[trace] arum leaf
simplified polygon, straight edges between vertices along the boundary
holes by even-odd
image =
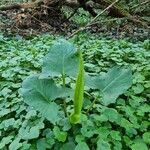
[[[97,77],[92,77],[87,75],[86,84],[89,87],[95,89],[99,89],[101,91],[102,95],[102,101],[104,105],[109,105],[111,103],[115,103],[115,102],[119,95],[123,94],[132,84],[132,73],[130,69],[128,68],[129,69],[123,68],[115,67],[111,69],[105,75],[100,77],[96,76]]]
[[[58,114],[59,110],[59,106],[54,102],[51,101],[54,100],[57,98],[66,96],[70,94],[71,93],[69,89],[59,88],[57,87],[52,79],[41,79],[37,78],[40,76],[36,75],[38,76],[31,76],[29,77],[23,82],[21,92],[23,96],[25,102],[29,105],[33,107],[37,110],[45,117],[50,121],[53,123],[54,123],[59,119]]]
[[[67,75],[76,76],[76,74],[78,66],[78,59],[77,52],[75,48],[72,44],[65,40],[61,39],[62,40],[57,41],[50,49],[49,53],[45,56],[42,69],[42,73],[41,77],[56,76],[62,75],[64,72]]]

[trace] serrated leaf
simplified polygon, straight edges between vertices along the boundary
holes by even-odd
[[[50,48],[49,52],[44,58],[42,70],[42,74],[41,77],[45,77],[52,76],[50,77],[59,76],[65,73],[67,75],[76,76],[78,65],[78,61],[79,63],[78,57],[76,53],[77,52],[75,48],[72,44],[65,40],[62,39],[58,41]]]
[[[132,84],[132,74],[131,69],[119,68],[120,67],[115,67],[111,69],[105,74],[106,75],[93,77],[87,75],[86,85],[90,87],[91,88],[95,89],[99,89],[101,91],[102,97],[102,101],[104,105],[109,105],[111,103],[115,103],[118,96],[124,93]]]
[[[78,144],[75,148],[75,150],[90,150],[88,146],[85,142],[80,142],[82,143],[78,143]]]
[[[25,102],[29,105],[33,107],[41,113],[47,119],[53,123],[54,123],[59,120],[58,114],[59,110],[59,106],[54,102],[51,101],[54,100],[57,98],[66,96],[66,93],[69,94],[69,89],[59,88],[57,87],[52,79],[40,79],[39,80],[38,75],[34,76],[31,76],[29,77],[23,82],[21,92],[23,96]]]

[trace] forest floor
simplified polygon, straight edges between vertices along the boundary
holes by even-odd
[[[8,10],[0,13],[0,31],[5,35],[21,35],[19,36],[29,37],[46,33],[49,33],[55,35],[69,36],[72,33],[89,23],[92,18],[92,16],[87,12],[82,9],[79,9],[76,11],[68,7],[63,7],[60,11],[54,10],[50,13],[49,14],[45,8],[43,8],[32,10],[28,9],[30,10],[27,11],[23,9],[19,10]],[[126,38],[131,39],[135,41],[138,40],[142,40],[146,39],[150,37],[150,32],[149,28],[144,27],[138,24],[131,22],[126,18],[113,18],[107,15],[107,13],[103,13],[98,19],[95,23],[82,32],[87,32],[104,37],[120,39]]]
[[[72,33],[81,27],[86,25],[91,19],[91,15],[80,8],[67,22],[66,20],[74,11],[63,8],[63,14],[56,15],[51,18],[41,18],[37,19],[23,11],[7,11],[3,14],[0,14],[0,139],[0,149],[19,150],[66,150],[70,149],[75,150],[105,150],[148,150],[150,145],[150,134],[149,130],[150,124],[150,107],[149,102],[150,92],[150,42],[149,38],[150,36],[149,29],[142,27],[127,21],[126,19],[112,18],[104,14],[99,18],[98,23],[68,39],[69,42],[79,49],[83,51],[84,64],[85,72],[93,76],[104,77],[105,74],[107,78],[99,78],[103,84],[110,82],[112,76],[115,80],[113,86],[105,93],[101,90],[100,95],[106,94],[112,99],[114,95],[118,94],[123,86],[117,88],[118,82],[118,74],[122,77],[120,83],[127,84],[122,82],[131,75],[127,74],[124,75],[111,71],[114,66],[123,67],[131,69],[132,73],[132,84],[129,89],[122,94],[112,103],[106,106],[102,102],[102,97],[98,97],[98,90],[90,89],[87,85],[85,88],[84,102],[82,112],[81,123],[73,126],[70,123],[67,115],[61,110],[59,110],[59,115],[55,115],[56,107],[48,115],[54,119],[58,120],[56,124],[42,116],[44,114],[35,107],[27,105],[21,93],[23,83],[29,75],[35,76],[41,72],[45,60],[49,63],[44,57],[49,53],[54,43],[61,39],[66,39]],[[73,106],[72,97],[66,97],[66,109],[70,114]],[[67,76],[66,79],[67,86],[74,90],[75,80]],[[39,94],[38,92],[42,89],[48,93],[52,90],[46,91],[48,88],[38,87],[36,93],[30,96],[26,95],[29,99]],[[62,99],[58,98],[51,103],[56,104],[59,108],[63,106]],[[54,62],[58,62],[62,55],[57,54],[49,59]],[[56,81],[58,86],[62,87],[62,81],[54,77],[54,81]],[[34,105],[41,108],[41,105],[38,106],[38,97],[31,99],[35,102]],[[31,89],[27,85],[24,90]],[[73,64],[67,63],[66,67]],[[59,47],[58,51],[63,49]],[[94,99],[98,100],[93,103]],[[46,114],[47,112],[42,110]]]

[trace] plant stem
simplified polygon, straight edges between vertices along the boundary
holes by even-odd
[[[64,112],[66,117],[68,117],[67,109],[67,105],[65,99],[63,100]]]
[[[67,109],[66,99],[64,97],[63,103],[64,111],[66,118],[68,116]],[[65,84],[66,84],[64,71],[63,70],[62,77],[63,85],[65,91]]]
[[[89,113],[89,112],[93,107],[96,101],[97,101],[97,97],[96,97],[88,109],[87,108],[86,114]]]
[[[62,75],[63,87],[65,87],[65,83],[66,83],[65,79],[65,75],[63,71]]]

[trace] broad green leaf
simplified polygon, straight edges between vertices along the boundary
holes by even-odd
[[[102,113],[103,115],[107,116],[108,120],[112,122],[116,122],[116,123],[120,124],[121,120],[121,118],[119,114],[115,109],[111,108],[105,108]]]
[[[5,148],[5,144],[6,145],[11,142],[12,142],[12,140],[13,136],[8,136],[3,138],[2,138],[0,142],[0,148],[1,150],[4,146]]]
[[[134,143],[131,147],[132,150],[148,150],[148,148],[146,144],[141,142],[138,142]]]
[[[60,150],[74,150],[75,148],[75,144],[73,142],[70,142],[66,143],[62,146]]]
[[[135,85],[137,86],[133,86],[133,89],[135,94],[139,94],[143,92],[144,91],[144,87],[140,84]]]
[[[109,129],[106,127],[99,127],[97,130],[98,133],[101,140],[104,139],[102,140],[106,140],[108,136],[110,133]]]
[[[34,139],[38,137],[39,137],[40,131],[40,130],[44,128],[43,118],[38,118],[40,119],[32,120],[34,119],[26,120],[22,123],[22,126],[19,130],[19,136],[20,138],[25,140]]]
[[[145,132],[143,135],[143,139],[145,142],[150,144],[150,132]]]
[[[27,142],[29,141],[26,141],[22,143],[22,145],[21,150],[26,150],[30,149],[31,146],[32,145]]]
[[[112,138],[113,139],[117,141],[121,141],[121,139],[120,132],[118,131],[111,131],[110,134]]]
[[[53,131],[50,129],[48,128],[44,130],[42,136],[46,137],[47,149],[51,149],[55,143],[55,140]]]
[[[6,129],[14,125],[15,121],[14,118],[12,118],[4,120],[1,124],[3,127],[3,128],[7,128]],[[0,128],[1,130],[1,126]]]
[[[22,143],[20,143],[21,138],[20,140],[20,138],[15,138],[15,139],[9,146],[9,150],[18,150],[22,145]]]
[[[90,116],[94,116],[93,117],[96,121],[97,122],[107,122],[108,121],[108,117],[107,116],[102,114],[100,115],[99,115],[94,114]]]
[[[113,150],[122,150],[122,146],[121,142],[117,141],[113,141],[114,145]]]
[[[84,141],[85,139],[86,138],[82,135],[76,135],[75,140],[77,143],[80,143]]]
[[[4,109],[0,110],[0,118],[10,113],[12,111],[9,109]]]
[[[38,137],[39,137],[40,131],[40,127],[36,126],[30,128],[29,127],[25,128],[23,128],[23,127],[19,129],[19,137],[22,139],[28,140],[29,139],[34,139]]]
[[[111,69],[105,75],[98,77],[99,76],[93,77],[87,75],[86,85],[90,87],[91,88],[95,89],[99,89],[102,95],[102,101],[104,105],[109,105],[111,103],[115,103],[118,96],[124,93],[132,84],[132,73],[130,69],[121,68],[117,67],[115,67]]]
[[[23,82],[21,92],[23,96],[25,102],[29,105],[33,107],[37,110],[47,119],[53,123],[54,123],[59,120],[58,114],[60,105],[59,107],[55,102],[51,101],[54,100],[57,98],[66,96],[66,92],[68,96],[69,92],[70,94],[70,90],[62,88],[59,88],[57,87],[52,79],[40,79],[39,80],[38,75],[34,76],[31,76],[29,77]]]
[[[37,150],[46,150],[47,144],[45,138],[44,138],[37,140]]]
[[[109,143],[101,139],[99,139],[97,143],[97,150],[111,150]]]
[[[65,142],[67,137],[67,132],[61,131],[60,131],[59,127],[55,126],[53,130],[54,132],[55,138],[59,141],[61,142]]]
[[[75,48],[72,44],[65,40],[62,39],[58,41],[50,48],[49,52],[44,58],[42,70],[42,74],[41,77],[46,77],[50,76],[54,77],[55,76],[59,76],[63,74],[70,75],[74,77],[76,76],[78,65],[79,60],[78,59],[77,52]]]
[[[90,150],[88,146],[85,142],[80,142],[82,143],[78,143],[78,144],[75,148],[75,150]]]

